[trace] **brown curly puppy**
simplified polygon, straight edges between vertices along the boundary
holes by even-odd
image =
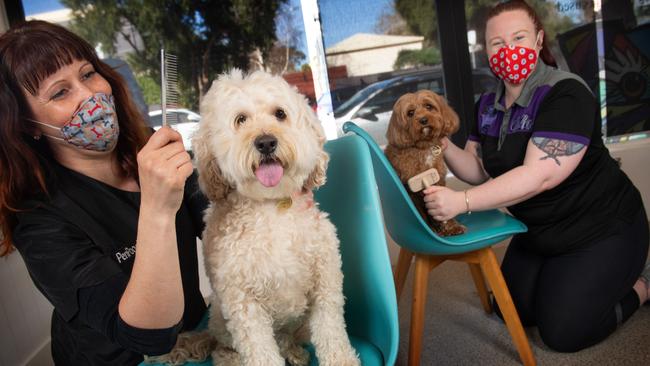
[[[414,93],[408,93],[400,97],[393,107],[393,111],[386,134],[388,142],[385,153],[403,183],[407,184],[408,179],[429,169],[435,168],[439,172],[440,180],[435,184],[444,186],[447,171],[441,151],[441,139],[457,131],[459,126],[459,119],[457,115],[442,97],[428,90],[421,90]],[[434,231],[442,236],[456,235],[464,233],[466,229],[454,219],[441,222],[434,220],[426,211],[422,192],[412,193],[407,186],[410,196],[421,215]]]

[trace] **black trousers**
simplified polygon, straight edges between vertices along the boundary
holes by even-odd
[[[644,209],[640,211],[631,223],[613,219],[612,225],[619,225],[618,234],[610,236],[586,246],[555,256],[544,256],[525,249],[525,234],[515,236],[507,249],[501,268],[523,326],[537,326],[542,339],[547,346],[559,352],[574,352],[591,346],[603,340],[639,308],[640,299],[632,287],[638,279],[648,255],[648,224]],[[497,314],[501,315],[495,303]]]

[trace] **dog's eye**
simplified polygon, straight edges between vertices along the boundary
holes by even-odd
[[[408,117],[412,117],[414,116],[414,112],[416,111],[413,110],[409,110],[407,111],[407,115]]]
[[[287,116],[284,110],[279,108],[275,111],[275,117],[280,121],[281,121],[285,120]]]
[[[237,116],[235,121],[238,125],[242,124],[246,122],[247,118],[245,115],[240,114],[240,115]]]
[[[431,109],[432,111],[433,107],[431,104],[427,104],[426,103],[425,108],[430,111]]]

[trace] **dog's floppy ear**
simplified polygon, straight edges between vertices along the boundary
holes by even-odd
[[[321,149],[318,154],[318,160],[316,165],[314,169],[305,181],[304,188],[308,190],[312,190],[321,186],[325,184],[326,180],[326,173],[327,167],[329,160],[329,155],[325,151]]]
[[[316,117],[314,112],[309,107],[307,103],[305,103],[308,110],[307,113],[312,115],[308,119],[314,119],[309,121],[310,125],[317,137],[319,145],[319,148],[317,162],[313,171],[309,175],[305,182],[304,187],[308,190],[312,190],[325,184],[326,180],[326,172],[329,160],[329,156],[323,148],[324,144],[326,140],[322,126]]]
[[[411,145],[411,138],[408,132],[408,122],[406,119],[407,110],[409,102],[414,98],[414,94],[408,93],[401,96],[393,106],[393,110],[386,133],[386,136],[389,144],[398,147]]]
[[[304,188],[310,191],[325,184],[326,180],[326,171],[329,160],[329,156],[323,148],[326,140],[323,128],[315,113],[310,107],[306,98],[300,94],[296,93],[298,100],[300,118],[302,118],[316,138],[318,145],[318,153],[317,162],[313,170],[304,182]]]
[[[229,184],[225,180],[217,163],[216,157],[211,153],[207,143],[205,133],[199,134],[197,133],[192,140],[192,146],[195,160],[198,172],[198,177],[199,185],[201,189],[211,202],[215,202],[224,199],[232,189]]]
[[[443,97],[437,94],[433,93],[438,103],[444,123],[442,134],[445,136],[449,136],[458,131],[459,127],[459,118],[455,111],[451,108]]]

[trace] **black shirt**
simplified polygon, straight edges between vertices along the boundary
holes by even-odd
[[[486,171],[493,179],[522,164],[530,138],[542,137],[575,142],[588,146],[585,154],[574,171],[560,184],[527,200],[509,207],[510,212],[529,227],[527,244],[529,248],[547,254],[559,253],[588,243],[594,239],[611,233],[610,221],[614,219],[631,220],[642,207],[640,194],[610,155],[603,142],[597,115],[600,111],[594,97],[581,79],[574,75],[549,67],[540,61],[537,67],[524,86],[521,95],[508,110],[504,105],[504,85],[500,83],[496,92],[484,94],[477,103],[477,124],[471,126],[469,140],[480,142],[482,153],[482,160]]]
[[[135,246],[141,193],[123,191],[68,169],[58,164],[49,164],[48,187],[51,198],[41,197],[27,201],[22,212],[18,213],[13,242],[24,260],[35,285],[55,307],[52,322],[52,352],[55,363],[62,365],[135,365],[143,360],[143,354],[155,355],[168,352],[174,344],[178,331],[194,328],[205,313],[206,307],[199,289],[196,239],[203,230],[202,213],[208,202],[198,189],[196,176],[192,175],[186,182],[183,201],[176,217],[177,241],[185,304],[183,319],[177,326],[166,329],[145,330],[132,327],[122,321],[117,310],[120,299],[130,276],[136,252]]]

